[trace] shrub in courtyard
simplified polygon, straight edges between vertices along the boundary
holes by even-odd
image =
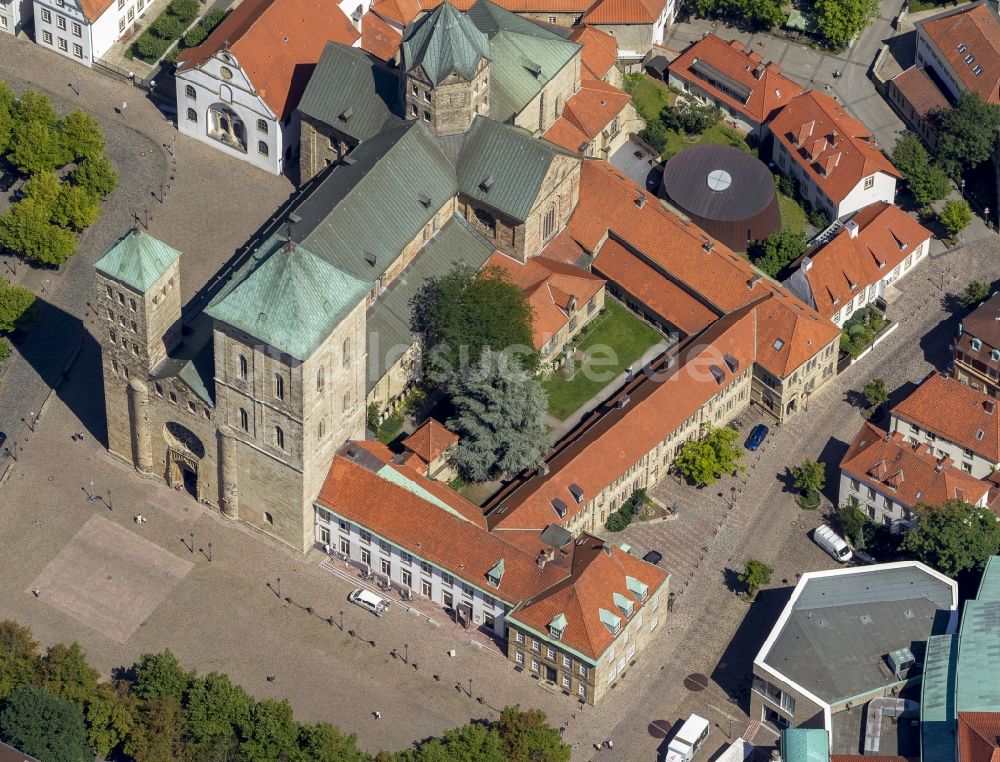
[[[743,449],[737,442],[738,435],[735,430],[727,427],[717,428],[709,426],[706,434],[701,439],[685,441],[674,463],[678,472],[697,485],[704,486],[714,483],[721,475],[743,467],[738,464],[743,455]]]
[[[760,588],[769,583],[772,577],[773,572],[773,568],[761,561],[756,559],[751,559],[746,562],[743,570],[738,576],[739,581],[747,586],[747,595],[749,599],[754,599]]]

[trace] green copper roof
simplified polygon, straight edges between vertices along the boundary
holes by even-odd
[[[996,712],[1000,706],[1000,681],[996,677],[1000,670],[1000,600],[968,600],[962,615],[959,638],[958,663],[956,678],[956,707],[959,712]]]
[[[629,590],[637,595],[640,599],[644,599],[646,597],[648,590],[648,585],[637,579],[631,576],[626,576],[626,584]]]
[[[928,761],[954,759],[955,739],[955,670],[957,663],[958,639],[953,635],[939,635],[928,638],[925,654],[920,706],[921,758]]]
[[[603,608],[599,608],[599,616],[602,623],[606,625],[615,634],[621,626],[621,618]]]
[[[503,122],[509,121],[524,109],[548,81],[574,59],[581,46],[486,0],[479,0],[468,12],[468,17],[476,27],[488,37],[491,54],[490,81],[490,114],[493,119]]]
[[[613,599],[616,606],[624,612],[626,616],[631,615],[634,603],[631,599],[618,592],[613,592]]]
[[[490,58],[490,46],[486,35],[477,29],[467,16],[457,10],[449,2],[445,2],[424,18],[412,23],[404,33],[403,50],[403,65],[408,73],[417,67],[422,67],[432,84],[436,85],[454,71],[466,80],[472,79],[481,60]]]
[[[124,283],[140,292],[145,292],[164,274],[171,264],[180,257],[181,253],[136,227],[125,234],[95,263],[95,268],[103,274]]]
[[[376,62],[362,50],[328,42],[302,96],[298,108],[304,115],[329,125],[360,142],[378,133],[386,125],[399,123],[399,78],[396,71]]]
[[[343,272],[301,246],[287,246],[273,237],[260,251],[271,253],[257,256],[263,260],[232,289],[220,294],[205,310],[211,317],[235,327],[301,361],[307,359],[345,316],[363,300],[370,291],[370,284]]]
[[[995,600],[1000,601],[1000,556],[991,556],[986,563],[976,598],[981,601],[986,600]]]
[[[435,505],[460,519],[468,521],[466,517],[449,505],[389,465],[384,465],[376,472],[379,477],[390,482]]]
[[[829,762],[830,756],[828,735],[826,729],[787,728],[782,731],[781,748],[783,762]]]
[[[567,618],[564,613],[560,613],[550,621],[549,626],[552,629],[560,632],[564,631],[567,625]]]
[[[556,154],[563,151],[546,141],[534,139],[525,130],[509,125],[505,125],[485,117],[475,117],[457,162],[458,181],[461,192],[502,213],[519,223],[526,220],[540,191],[542,183]]]

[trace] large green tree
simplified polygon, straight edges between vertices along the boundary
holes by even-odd
[[[51,211],[45,205],[32,198],[25,198],[17,203],[5,214],[0,217],[0,245],[34,263],[55,266],[62,264],[75,253],[77,242],[76,236],[72,231],[50,223]]]
[[[185,739],[185,726],[183,712],[179,702],[173,698],[151,699],[144,701],[135,719],[136,720],[122,746],[123,752],[137,762],[196,762],[196,757]]]
[[[537,364],[537,354],[534,350],[531,326],[532,312],[521,289],[507,280],[499,269],[491,268],[481,274],[459,262],[447,275],[427,280],[411,301],[413,329],[424,336],[428,352],[424,368],[425,377],[429,382],[439,384],[476,366],[486,347],[498,352],[516,348],[523,368],[534,368]]]
[[[63,152],[66,162],[77,161],[86,158],[92,159],[103,154],[105,147],[105,141],[102,128],[92,116],[79,109],[75,109],[67,114],[59,123],[59,130]]]
[[[857,549],[864,550],[868,542],[874,534],[875,526],[854,502],[849,502],[839,508],[837,515],[837,519],[846,536]]]
[[[804,253],[807,247],[807,237],[803,231],[797,231],[787,227],[783,227],[778,231],[770,234],[762,241],[753,242],[748,253],[755,265],[763,272],[772,277],[776,277],[789,265]]]
[[[109,160],[103,155],[84,159],[70,175],[70,181],[83,189],[94,198],[100,200],[111,194],[117,186],[118,176]]]
[[[1000,107],[983,102],[976,93],[964,92],[954,107],[935,114],[932,120],[938,133],[937,148],[938,161],[953,179],[959,180],[965,170],[978,166],[989,158],[996,144],[998,130],[1000,126]]]
[[[240,745],[239,758],[245,762],[271,762],[288,758],[295,753],[298,743],[298,725],[293,719],[291,707],[287,701],[263,700],[254,707],[249,733]]]
[[[571,747],[563,743],[557,730],[548,724],[545,713],[538,709],[521,710],[517,707],[508,707],[504,708],[494,725],[503,742],[507,759],[511,762],[569,762],[571,754]]]
[[[232,683],[228,676],[217,673],[210,673],[203,677],[192,679],[186,693],[185,712],[189,733],[194,744],[203,750],[224,748],[235,750],[238,745],[238,739],[249,734],[255,701],[243,688]]]
[[[972,217],[972,213],[968,203],[963,200],[952,199],[946,202],[937,215],[939,220],[951,236],[955,236],[963,230],[971,221]]]
[[[681,450],[674,462],[675,469],[692,482],[702,486],[712,484],[722,475],[741,467],[740,462],[744,452],[743,448],[737,443],[738,433],[729,427],[716,428],[709,425],[708,431],[699,439],[689,440],[682,445]]]
[[[813,6],[817,27],[829,47],[835,49],[843,49],[864,29],[878,11],[878,0],[816,0]]]
[[[509,352],[498,352],[487,348],[483,350],[476,366],[456,376],[450,385],[449,390],[455,413],[447,425],[461,437],[453,452],[453,460],[463,475],[474,481],[482,481],[513,474],[539,464],[548,446],[543,418],[547,407],[546,397],[538,380],[520,367],[517,360]]]
[[[31,291],[17,284],[11,284],[0,278],[0,334],[8,333],[14,330],[17,325],[18,321],[22,319],[35,303],[36,297]]]
[[[934,162],[918,136],[914,132],[906,131],[900,135],[895,144],[892,155],[893,164],[902,173],[908,187],[919,205],[925,207],[947,196],[951,189],[947,173]]]
[[[792,471],[794,487],[806,494],[818,492],[824,488],[826,477],[824,465],[808,458],[801,465],[793,467]]]
[[[14,96],[13,92],[5,80],[0,79],[0,156],[2,156],[7,150],[14,122],[12,110],[14,102]]]
[[[293,758],[293,762],[370,762],[371,756],[357,748],[355,734],[344,734],[329,723],[305,724],[300,727],[298,741],[298,752]]]
[[[0,714],[0,739],[16,748],[45,762],[93,762],[93,754],[88,747],[83,715],[77,707],[67,700],[55,698],[42,689],[34,686],[24,686],[15,689],[6,700]]]
[[[33,640],[30,630],[10,620],[0,621],[0,701],[6,698],[16,688],[31,684],[37,668],[37,652],[38,644]]]
[[[779,25],[785,16],[781,0],[694,0],[694,7],[699,15],[709,17],[723,17],[744,28],[757,29],[765,29]]]
[[[176,657],[170,650],[155,654],[144,654],[135,667],[135,679],[134,692],[140,700],[145,701],[171,699],[180,702],[193,678],[193,674],[183,669]]]
[[[12,111],[15,121],[19,123],[38,122],[50,128],[56,128],[58,121],[58,117],[49,100],[47,95],[37,90],[25,90],[13,104]]]
[[[889,392],[886,384],[884,380],[880,378],[875,378],[865,384],[862,389],[862,393],[869,405],[874,408],[889,401]]]
[[[990,296],[990,285],[981,281],[973,280],[968,283],[963,291],[958,298],[959,304],[966,309],[970,309],[977,306],[984,301]]]
[[[757,559],[749,559],[745,564],[743,571],[737,575],[740,582],[747,586],[747,594],[750,599],[754,598],[761,587],[768,584],[771,580],[773,573],[773,568],[764,562]]]
[[[63,163],[64,154],[57,128],[51,127],[40,121],[14,121],[10,138],[7,159],[22,174],[33,174],[41,172],[51,172]]]
[[[989,509],[974,506],[961,500],[949,499],[939,506],[917,505],[917,525],[906,534],[901,546],[902,550],[912,553],[919,560],[950,576],[956,575],[960,572],[981,568],[989,557],[1000,552],[1000,523],[995,515]]]

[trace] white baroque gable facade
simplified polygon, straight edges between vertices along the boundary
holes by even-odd
[[[144,14],[152,0],[115,0],[95,19],[89,19],[82,5],[74,0],[33,0],[32,13],[34,20],[36,42],[90,68],[94,60],[102,57]]]

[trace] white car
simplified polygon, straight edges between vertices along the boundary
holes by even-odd
[[[348,597],[349,601],[369,611],[377,616],[382,616],[388,609],[390,605],[390,601],[364,588],[358,588],[351,592]]]

